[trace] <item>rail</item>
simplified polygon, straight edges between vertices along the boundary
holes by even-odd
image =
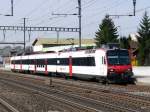
[[[5,107],[12,112],[19,112],[19,111],[8,103],[2,99],[0,97],[0,104],[1,104]]]

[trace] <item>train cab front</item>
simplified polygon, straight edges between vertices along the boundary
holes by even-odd
[[[125,50],[118,49],[114,50],[108,50],[107,53],[107,60],[108,68],[107,79],[112,82],[117,83],[134,83],[134,80],[133,75],[131,62],[128,50]]]

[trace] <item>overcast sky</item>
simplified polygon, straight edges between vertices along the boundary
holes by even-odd
[[[14,0],[14,16],[12,17],[7,17],[3,15],[9,14],[11,13],[10,6],[11,0],[0,0],[0,24],[1,26],[6,25],[23,25],[23,19],[21,18],[28,18],[26,24],[27,22],[27,26],[45,26],[54,27],[52,26],[61,27],[78,27],[78,16],[68,16],[64,17],[60,16],[56,16],[52,15],[52,13],[67,14],[78,13],[78,9],[77,8],[78,4],[78,0]],[[133,1],[131,0],[81,0],[82,4],[82,38],[94,38],[99,25],[106,14],[114,15],[121,14],[125,15],[128,14],[132,14],[133,12]],[[124,35],[126,36],[137,31],[137,28],[142,17],[145,11],[149,11],[148,15],[150,16],[150,0],[136,0],[137,2],[136,8],[137,12],[135,17],[112,17],[113,20],[118,28],[118,33],[123,36]],[[6,31],[5,36],[6,34],[6,38],[5,40],[6,42],[11,41],[23,41],[23,32],[15,31]],[[35,38],[40,37],[56,38],[57,37],[56,32],[31,32],[31,39],[30,43],[32,43]],[[78,33],[64,33],[60,32],[60,38],[78,38]],[[0,33],[0,41],[4,40],[3,32],[1,30]],[[30,41],[28,39],[28,33],[27,31],[26,36],[27,36],[26,41]]]

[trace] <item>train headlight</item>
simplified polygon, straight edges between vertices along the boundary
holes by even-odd
[[[132,71],[132,68],[128,68],[127,72],[128,70],[128,72]]]
[[[115,72],[115,71],[112,67],[111,69],[110,67],[109,72]]]

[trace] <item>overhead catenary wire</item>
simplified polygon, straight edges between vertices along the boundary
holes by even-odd
[[[56,24],[57,22],[61,22],[63,18],[60,20],[55,21],[52,24]],[[88,3],[88,4],[92,2],[91,0],[90,1],[84,3],[85,6],[86,6],[86,3]],[[115,5],[114,7],[117,6]],[[117,2],[118,0],[116,0]],[[103,7],[104,9],[105,7]],[[68,12],[70,12],[70,10]],[[120,1],[119,1],[120,4]],[[112,4],[112,3],[109,3]],[[83,20],[83,21],[85,21]],[[115,3],[116,4],[116,3]],[[117,4],[118,5],[118,4]],[[74,8],[73,8],[74,9]],[[83,18],[84,19],[84,18]],[[68,22],[67,23],[68,23]]]
[[[58,22],[62,22],[60,21],[64,18],[60,19],[62,18],[55,20],[57,21],[51,22],[49,23],[51,24],[56,24]],[[41,23],[46,22],[46,20],[42,20],[42,21],[37,24],[39,25]],[[85,3],[89,3],[88,4],[92,2],[91,0]],[[115,4],[114,8],[116,6]],[[120,2],[119,1],[119,3],[120,3]],[[118,5],[118,4],[117,3],[117,5]],[[85,4],[85,6],[86,6],[86,5]],[[69,12],[69,11],[68,10],[68,12]],[[57,17],[56,16],[56,18],[57,18]]]
[[[49,21],[52,20],[53,20],[53,22],[49,22],[49,24],[52,24],[50,25],[55,24],[58,22],[62,22],[60,21],[65,20],[63,19],[69,16],[56,16],[54,17],[49,17]],[[75,6],[74,8],[66,10],[66,13],[70,13],[68,12],[73,13],[71,11],[75,10],[76,8]],[[46,20],[42,19],[41,21],[34,25],[39,25],[44,22],[46,22]]]
[[[24,16],[27,17],[28,17],[37,11],[42,7],[45,5],[46,5],[46,3],[50,0],[45,0],[41,2],[34,8],[28,13]]]
[[[48,18],[50,19],[49,20],[53,20],[56,21],[53,19],[62,18],[65,16],[57,17],[59,16],[51,17],[49,16],[51,15],[50,11],[45,14],[41,16],[31,20],[34,21],[40,21],[37,23],[33,25],[41,25],[39,24],[47,21],[48,21]],[[65,4],[58,8],[62,10],[61,7],[65,7],[64,6],[67,2],[71,3],[73,3],[71,1],[69,2],[69,0],[68,1],[64,3]],[[74,9],[76,8],[72,8],[71,10],[68,10],[68,12]],[[53,10],[56,11],[58,9]],[[46,17],[44,16],[47,16],[48,14],[48,17]],[[42,19],[41,21],[40,18],[42,18]],[[56,22],[54,23],[57,23],[57,19]],[[43,17],[45,17],[44,20]],[[67,5],[68,7],[68,4]],[[65,8],[66,10],[66,7]],[[52,8],[51,7],[51,9],[52,9]]]
[[[97,0],[92,0],[87,3],[88,4],[83,5],[82,10],[85,10],[83,9],[88,8],[97,2]]]
[[[93,13],[94,14],[87,16],[90,17],[98,16],[98,14],[106,13],[107,10],[107,12],[110,11],[112,9],[114,9],[116,7],[117,9],[116,5],[117,6],[123,3],[124,2],[126,2],[124,0],[122,1],[115,0],[117,1],[113,4],[112,3],[108,3],[112,5],[110,7],[107,3],[106,6],[102,7],[101,7],[95,10],[99,10],[97,12]],[[109,7],[108,8],[108,6],[109,6]]]
[[[139,9],[138,9],[134,12],[139,13],[148,9],[150,9],[150,6],[147,6],[147,7]],[[99,20],[98,21],[94,21],[88,24],[83,25],[83,27],[87,28],[86,27],[86,26],[90,26],[95,24],[93,23],[97,23]],[[134,18],[138,18],[140,17],[136,17]]]
[[[61,7],[56,7],[57,4],[56,5],[48,3],[49,4],[42,5],[43,8],[41,9],[46,9],[46,8],[48,9],[44,11],[38,15],[37,14],[41,11],[40,9],[30,14],[29,15],[29,23],[30,21],[32,26],[36,25],[57,26],[59,25],[60,26],[66,25],[67,26],[71,25],[74,26],[77,24],[77,20],[78,16],[71,17],[69,16],[63,17],[51,16],[51,11],[53,11],[53,9],[56,9],[56,11],[60,11],[70,13],[74,12],[73,13],[77,12],[77,8],[76,1],[78,0],[71,0],[68,2],[69,0],[58,0],[62,2],[62,3],[58,5]],[[89,29],[94,29],[94,26],[98,25],[101,21],[101,17],[105,16],[103,15],[110,12],[114,13],[120,13],[122,7],[128,1],[122,0],[113,0],[108,2],[100,0],[81,0],[84,2],[82,3],[83,7],[82,12],[83,10],[82,16],[83,24],[82,22],[83,31],[86,32],[88,28]],[[148,6],[144,8],[137,9],[136,12],[138,14],[135,18],[134,16],[135,19],[139,18],[139,15],[141,15],[141,12],[150,9],[150,6]],[[131,10],[130,9],[129,7],[127,10],[123,10],[125,13]],[[35,8],[37,6],[39,2],[37,4],[36,2]],[[100,2],[100,7],[97,7]],[[18,20],[15,24],[19,23]],[[14,3],[16,4],[20,4],[21,2],[19,3]],[[18,0],[15,2],[19,2],[19,0]],[[47,5],[50,5],[48,8]],[[91,26],[92,27],[87,27],[87,26]],[[121,20],[120,18],[119,22]],[[63,5],[66,4],[65,6]],[[32,10],[29,12],[30,13]],[[124,20],[127,18],[123,19]],[[54,0],[50,0],[52,1]],[[129,0],[131,1],[133,0]],[[55,7],[53,7],[54,5]],[[119,8],[119,12],[118,10]],[[116,19],[115,21],[117,21]],[[68,20],[69,19],[71,20]]]
[[[28,12],[28,16],[32,14],[32,12],[33,14],[35,9],[36,11],[36,8],[34,9],[29,13]],[[20,20],[19,18],[16,22],[19,20]],[[45,0],[45,1],[46,1],[47,0]],[[42,1],[42,3],[43,3],[43,2]],[[41,5],[41,4],[40,3],[40,5]],[[12,34],[11,35],[12,37]],[[8,34],[8,36],[9,36],[9,35]]]
[[[101,10],[91,15],[86,16],[86,18],[91,18],[92,16],[92,19],[96,19],[94,18],[97,17],[99,18],[101,16],[105,16],[101,13],[106,13],[104,12],[108,10],[108,8],[107,10],[105,6],[102,8],[100,8],[105,10]],[[111,5],[110,7],[109,5],[109,9],[113,8],[113,9],[118,5],[126,1],[120,1],[116,3]],[[91,23],[83,24],[83,27],[89,26],[93,24],[94,25],[93,23],[97,23],[99,20],[98,18],[97,21],[92,21]],[[97,14],[100,13],[102,15]],[[84,17],[83,19],[85,19]],[[107,5],[107,4],[106,3],[106,5]]]

